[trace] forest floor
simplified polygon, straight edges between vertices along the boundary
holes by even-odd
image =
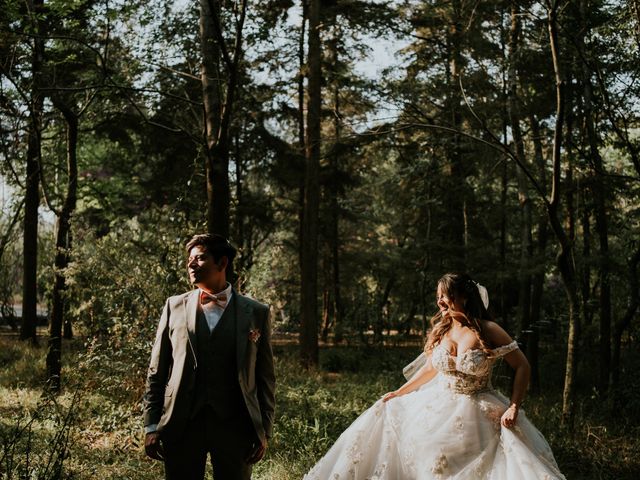
[[[11,336],[0,336],[0,479],[37,478],[47,480],[56,478],[141,480],[162,478],[162,465],[144,457],[143,444],[141,393],[144,379],[138,366],[146,364],[148,352],[141,347],[134,362],[131,351],[111,352],[88,348],[80,339],[64,342],[63,392],[55,398],[43,393],[46,347],[29,347]],[[307,373],[298,367],[296,346],[278,342],[275,348],[277,380],[277,414],[274,432],[266,458],[255,467],[253,477],[257,480],[299,480],[353,420],[385,392],[394,389],[403,382],[401,368],[418,354],[420,348],[405,346],[379,348],[327,347],[321,349],[321,369]],[[575,429],[571,433],[560,427],[563,364],[561,351],[544,351],[541,382],[543,394],[530,394],[525,404],[526,413],[549,441],[561,469],[569,480],[613,479],[620,480],[638,479],[640,470],[640,408],[638,376],[629,373],[621,393],[622,400],[614,411],[609,400],[599,398],[595,392],[578,390]],[[504,391],[509,382],[509,372],[501,365],[496,371],[494,383]],[[639,358],[629,358],[632,352],[625,352],[626,372],[638,372]],[[584,378],[592,374],[592,368],[583,367]],[[121,368],[112,368],[113,362],[122,362]]]

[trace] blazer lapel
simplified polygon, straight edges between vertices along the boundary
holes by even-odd
[[[199,289],[195,289],[188,295],[184,299],[185,304],[186,320],[188,335],[188,341],[196,363],[197,365],[197,351],[196,326],[197,310],[199,298]]]

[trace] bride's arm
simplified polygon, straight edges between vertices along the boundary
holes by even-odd
[[[514,369],[515,373],[510,402],[509,406],[503,415],[501,421],[502,425],[506,427],[511,427],[515,424],[520,406],[525,396],[530,380],[530,366],[526,357],[519,348],[503,356],[507,363]],[[488,324],[485,329],[485,333],[492,344],[498,346],[507,345],[513,341],[509,335],[497,324],[493,322],[487,322]]]
[[[431,362],[431,354],[429,354],[425,363],[406,383],[396,390],[392,392],[390,392],[383,396],[383,401],[385,402],[395,397],[401,396],[416,390],[421,386],[428,382],[436,376],[437,371],[433,366]]]

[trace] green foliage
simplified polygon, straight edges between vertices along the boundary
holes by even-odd
[[[44,379],[44,358],[40,349],[35,347],[31,348],[25,348],[25,346],[11,341],[6,341],[0,337],[1,344],[0,353],[0,385],[9,388],[21,388],[36,389],[42,386]]]
[[[70,397],[60,401],[54,397],[45,394],[37,400],[35,406],[27,409],[22,416],[2,416],[0,423],[0,438],[2,442],[0,449],[0,475],[3,480],[34,478],[45,480],[59,480],[76,477],[67,471],[64,464],[69,454],[70,442],[75,424],[76,407],[78,399],[78,391]],[[3,402],[2,408],[12,410],[5,403],[10,393],[2,387],[0,391]],[[18,408],[24,408],[24,405],[18,404]]]
[[[76,236],[81,240],[73,255],[73,260],[68,270],[70,294],[74,315],[90,337],[104,338],[116,345],[128,339],[139,338],[151,339],[164,302],[167,297],[189,290],[186,275],[184,245],[196,227],[188,225],[182,215],[168,208],[149,210],[123,223],[112,225],[108,234],[97,239],[90,230],[78,230]]]
[[[42,395],[39,386],[32,382],[31,373],[23,368],[16,368],[23,356],[36,363],[44,361],[44,349],[33,349],[12,338],[0,338],[0,478],[10,479],[26,471],[26,451],[30,452],[30,473],[38,478],[74,478],[79,480],[95,478],[150,480],[162,476],[161,464],[145,459],[143,450],[142,413],[139,393],[144,382],[144,372],[110,365],[123,363],[117,349],[103,344],[99,358],[94,344],[87,352],[79,340],[64,344],[68,352],[64,367],[65,389],[57,401]],[[298,480],[322,456],[345,428],[382,395],[402,383],[401,368],[419,352],[419,346],[380,349],[329,348],[321,350],[321,363],[337,371],[318,370],[305,372],[299,368],[297,349],[276,343],[277,406],[275,427],[266,458],[254,468],[255,480]],[[561,407],[559,383],[554,375],[561,372],[562,355],[551,355],[543,367],[543,395],[527,398],[524,407],[527,415],[542,432],[550,443],[560,467],[569,479],[594,480],[633,480],[640,465],[636,453],[640,445],[637,402],[634,398],[639,386],[633,376],[628,377],[616,417],[628,420],[622,423],[610,416],[611,400],[582,394],[576,413],[576,429],[572,433],[560,428]],[[509,377],[495,379],[504,391],[508,391]],[[639,362],[638,354],[627,351],[631,364]],[[52,477],[56,458],[62,475]]]

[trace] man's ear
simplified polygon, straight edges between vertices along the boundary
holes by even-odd
[[[220,271],[225,270],[228,265],[228,257],[226,256],[222,256],[216,263]]]

